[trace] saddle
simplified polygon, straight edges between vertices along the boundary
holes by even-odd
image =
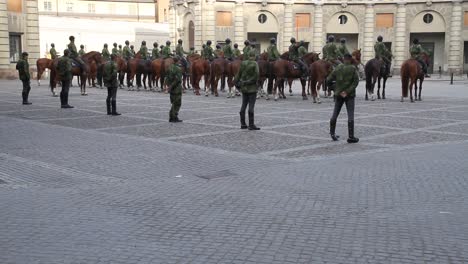
[[[292,61],[291,62],[292,68],[295,70],[301,70],[301,68],[299,64]]]

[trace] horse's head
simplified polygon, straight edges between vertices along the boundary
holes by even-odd
[[[264,52],[260,54],[259,57],[260,60],[268,60],[268,53],[266,52]]]
[[[360,62],[361,60],[361,49],[357,49],[352,52],[352,56],[355,60]]]
[[[429,65],[430,63],[430,54],[426,53],[427,52],[422,52],[421,55],[422,60],[427,64],[425,65]]]
[[[289,51],[287,51],[283,53],[280,57],[281,59],[286,60],[289,58]]]

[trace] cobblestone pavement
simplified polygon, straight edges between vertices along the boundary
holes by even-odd
[[[324,97],[322,105],[302,100],[296,86],[294,96],[277,102],[259,99],[256,109],[259,132],[241,131],[238,124],[239,98],[184,96],[180,116],[185,122],[181,124],[168,123],[169,96],[159,93],[118,91],[118,109],[124,114],[118,118],[105,115],[105,90],[90,88],[88,96],[80,96],[76,87],[72,88],[70,100],[75,109],[60,110],[58,98],[51,97],[47,87],[33,85],[30,107],[20,105],[20,85],[18,81],[0,81],[0,264],[181,263],[468,263],[468,110],[466,81],[449,86],[447,82],[428,81],[424,89],[422,102],[400,104],[398,79],[391,79],[386,101],[362,101],[363,82],[360,86],[356,109],[357,134],[362,140],[357,144],[330,141],[328,134],[328,122],[333,104],[331,99]],[[338,133],[346,138],[346,113],[339,118]]]

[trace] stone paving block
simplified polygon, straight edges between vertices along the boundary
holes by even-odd
[[[459,112],[443,111],[440,110],[436,111],[426,111],[421,113],[413,114],[401,114],[405,116],[416,117],[422,117],[427,118],[440,119],[444,120],[447,119],[464,121],[468,121],[468,112]]]
[[[269,116],[265,116],[255,115],[255,123],[260,127],[267,127],[280,125],[293,124],[308,122],[311,120],[301,119],[292,119],[273,117]],[[229,125],[235,127],[240,126],[239,116],[232,116],[228,117],[216,118],[209,119],[205,119],[197,121],[197,122],[205,124],[216,124]],[[248,116],[246,113],[247,122],[248,122]]]
[[[383,149],[382,147],[378,147],[361,144],[350,144],[344,143],[346,138],[347,137],[343,137],[342,141],[340,143],[332,144],[328,146],[318,147],[313,147],[309,149],[286,152],[280,154],[272,155],[278,157],[295,158],[318,157],[346,154],[355,153],[359,153],[365,151],[369,151]]]
[[[430,129],[433,130],[443,132],[450,132],[457,133],[468,134],[468,124],[459,124],[457,125],[452,125],[446,126],[442,128]]]
[[[459,141],[468,140],[468,136],[460,135],[447,134],[431,132],[415,132],[406,134],[389,136],[381,138],[368,140],[370,141],[368,142],[383,144],[407,145],[428,143],[450,141]]]
[[[136,125],[154,123],[156,122],[154,120],[144,119],[132,117],[120,116],[110,116],[104,115],[97,117],[90,117],[88,118],[84,117],[79,119],[49,120],[43,120],[40,122],[44,123],[62,126],[69,127],[84,129],[90,129],[107,128],[123,126]]]
[[[409,117],[397,115],[392,116],[388,116],[370,117],[360,118],[358,122],[362,124],[370,125],[383,126],[391,128],[414,129],[422,128],[441,125],[448,124],[455,122],[456,121],[452,121],[439,119],[430,120],[432,119],[422,119],[418,118],[416,112],[414,117]]]
[[[123,114],[129,114],[145,112],[158,112],[167,111],[166,108],[162,107],[144,106],[131,105],[121,104],[117,103],[117,111]],[[87,106],[83,107],[83,109],[101,112],[106,113],[107,109],[105,104],[100,105],[102,106]]]
[[[179,118],[183,120],[193,120],[210,118],[214,118],[227,115],[238,116],[238,114],[234,113],[230,114],[226,113],[220,113],[215,111],[211,112],[206,111],[190,110],[182,109],[179,113]],[[156,112],[149,113],[135,114],[135,116],[147,117],[152,118],[156,118],[165,120],[169,118],[169,109],[165,109],[160,111]]]
[[[67,118],[78,118],[76,117],[87,118],[93,116],[100,115],[97,113],[76,109],[71,110],[69,109],[62,109],[58,107],[55,109],[50,108],[42,110],[28,111],[9,113],[6,114],[6,116],[35,120],[57,119],[58,118],[66,119]]]

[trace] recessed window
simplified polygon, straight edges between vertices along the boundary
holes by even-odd
[[[428,13],[427,15],[426,13],[423,17],[423,21],[427,24],[428,24],[432,23],[433,19],[433,15]]]
[[[260,14],[258,17],[258,19],[259,23],[263,24],[264,23],[267,21],[267,16],[264,14]]]
[[[389,28],[393,27],[394,20],[394,16],[393,13],[380,13],[376,15],[376,27],[379,28]]]
[[[216,15],[216,26],[221,27],[231,27],[232,25],[232,12],[224,11],[218,11]]]
[[[468,11],[465,11],[464,14],[464,26],[468,26]]]
[[[299,28],[306,28],[310,27],[311,22],[310,21],[310,14],[308,13],[297,13],[296,16],[296,27]]]
[[[13,63],[17,62],[19,59],[22,52],[21,47],[21,35],[17,34],[10,34],[9,36],[9,40],[10,58],[10,62]]]
[[[22,11],[22,1],[16,0],[8,0],[7,3],[7,11],[16,12],[21,13]]]
[[[348,19],[346,15],[341,15],[338,17],[339,23],[339,24],[343,24],[342,25],[347,23]]]
[[[52,9],[52,5],[51,1],[44,1],[44,10],[47,11],[51,11]]]

